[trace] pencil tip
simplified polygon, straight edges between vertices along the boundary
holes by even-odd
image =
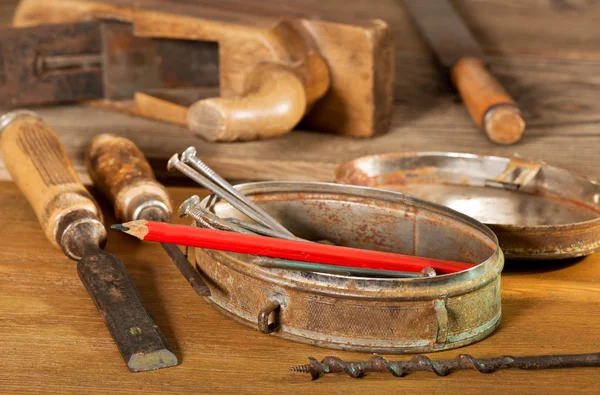
[[[115,224],[111,225],[111,228],[117,230],[125,232],[129,230],[130,230],[130,228],[125,226],[122,224]]]

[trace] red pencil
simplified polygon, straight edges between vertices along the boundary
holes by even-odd
[[[453,273],[471,268],[473,264],[376,251],[289,240],[188,226],[141,220],[111,226],[116,229],[144,240],[233,252],[316,263],[384,270],[419,272],[426,267],[431,267],[441,274]]]

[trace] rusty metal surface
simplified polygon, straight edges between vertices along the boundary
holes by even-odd
[[[259,257],[253,262],[263,267],[284,269],[296,271],[315,272],[324,273],[341,274],[349,276],[362,277],[377,277],[388,278],[392,277],[401,278],[409,278],[428,277],[429,275],[425,272],[406,272],[390,270],[385,270],[358,268],[344,266],[317,264],[319,263],[309,263],[301,261],[263,257]],[[434,270],[430,267],[425,269]]]
[[[320,363],[315,359],[309,356],[310,364],[292,367],[290,370],[298,372],[310,373],[313,380],[324,374],[335,373],[345,373],[353,378],[358,378],[369,372],[386,372],[398,377],[403,377],[411,372],[420,371],[427,371],[432,372],[439,376],[445,376],[457,370],[473,369],[483,373],[491,373],[498,370],[515,368],[528,370],[585,367],[600,367],[600,353],[592,353],[588,354],[546,355],[516,357],[512,356],[505,356],[494,358],[475,358],[467,354],[460,354],[453,360],[433,360],[423,355],[417,355],[406,361],[389,361],[380,356],[374,356],[367,361],[355,362],[346,362],[336,357],[325,357]]]
[[[161,245],[165,251],[197,294],[200,296],[210,296],[210,290],[184,254],[177,245],[161,243]]]
[[[96,247],[88,247],[87,251],[77,266],[78,275],[92,298],[130,371],[135,372],[153,370],[178,365],[178,360],[174,353],[170,350],[164,337],[143,303],[140,295],[125,270],[123,265],[118,258]]]
[[[373,278],[268,268],[255,265],[255,256],[196,249],[196,263],[211,289],[210,302],[226,315],[249,326],[263,330],[276,328],[269,334],[296,341],[336,349],[393,353],[437,351],[461,346],[480,340],[493,332],[500,322],[500,272],[503,266],[503,256],[494,233],[478,222],[459,213],[396,193],[380,190],[321,183],[265,182],[236,186],[293,233],[300,237],[311,240],[328,240],[340,245],[478,263],[471,269],[456,274],[416,278]],[[249,220],[225,202],[211,196],[202,201],[204,205],[219,216]],[[278,309],[270,310],[277,303]]]
[[[448,69],[452,67],[457,60],[464,57],[473,57],[485,60],[485,57],[471,33],[462,20],[449,0],[402,0],[405,7],[411,17],[414,21],[432,49],[436,54],[441,64]]]
[[[359,158],[341,165],[336,172],[336,182],[344,184],[369,186],[396,191],[450,207],[487,224],[496,234],[507,258],[522,259],[558,259],[588,255],[600,249],[600,183],[538,161],[457,153],[431,152],[377,155]]]
[[[72,101],[100,98],[103,96],[102,79],[99,56],[101,51],[99,22],[83,22],[84,23],[48,25],[26,28],[0,29],[0,105],[12,107],[25,105]]]
[[[131,98],[135,92],[140,92],[155,89],[190,88],[195,87],[218,86],[218,47],[216,43],[186,40],[166,39],[160,39],[134,36],[132,24],[112,21],[105,21],[101,27],[101,34],[103,53],[103,74],[104,94],[107,99],[120,99]]]
[[[132,24],[110,21],[90,21],[79,23],[52,24],[33,27],[0,29],[0,105],[9,107],[105,98],[110,99],[131,99],[135,92],[158,90],[162,91],[186,87],[190,93],[197,87],[218,86],[218,48],[216,43],[168,39],[158,39],[133,36]]]

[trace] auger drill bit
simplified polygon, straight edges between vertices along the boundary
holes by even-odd
[[[423,355],[417,355],[406,361],[389,361],[380,356],[375,356],[366,361],[356,362],[346,362],[339,358],[330,356],[326,357],[320,362],[309,356],[310,364],[291,367],[290,370],[297,372],[310,373],[314,380],[325,374],[343,372],[353,378],[358,378],[369,372],[387,372],[396,377],[403,377],[409,373],[417,371],[425,371],[432,372],[439,376],[445,376],[456,370],[474,369],[482,373],[491,373],[501,369],[509,369],[513,368],[529,370],[584,367],[600,367],[600,353],[584,354],[546,355],[516,357],[512,356],[503,356],[495,358],[475,358],[467,354],[459,354],[455,359],[447,360],[432,360],[428,357]]]

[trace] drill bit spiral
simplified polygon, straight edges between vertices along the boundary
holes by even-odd
[[[600,367],[600,353],[592,353],[590,354],[548,355],[516,357],[512,356],[503,356],[495,358],[475,358],[467,354],[459,354],[455,359],[447,360],[432,360],[428,357],[423,355],[417,355],[406,361],[389,361],[380,356],[374,356],[367,361],[355,362],[346,362],[339,358],[330,356],[326,357],[320,362],[309,356],[310,364],[291,367],[290,370],[298,372],[310,373],[314,381],[323,374],[343,372],[353,378],[358,378],[369,372],[385,372],[390,373],[396,377],[402,377],[411,372],[420,371],[427,371],[432,372],[439,376],[445,376],[456,370],[474,369],[482,373],[491,373],[497,370],[513,368],[526,369],[544,369],[582,367]]]

